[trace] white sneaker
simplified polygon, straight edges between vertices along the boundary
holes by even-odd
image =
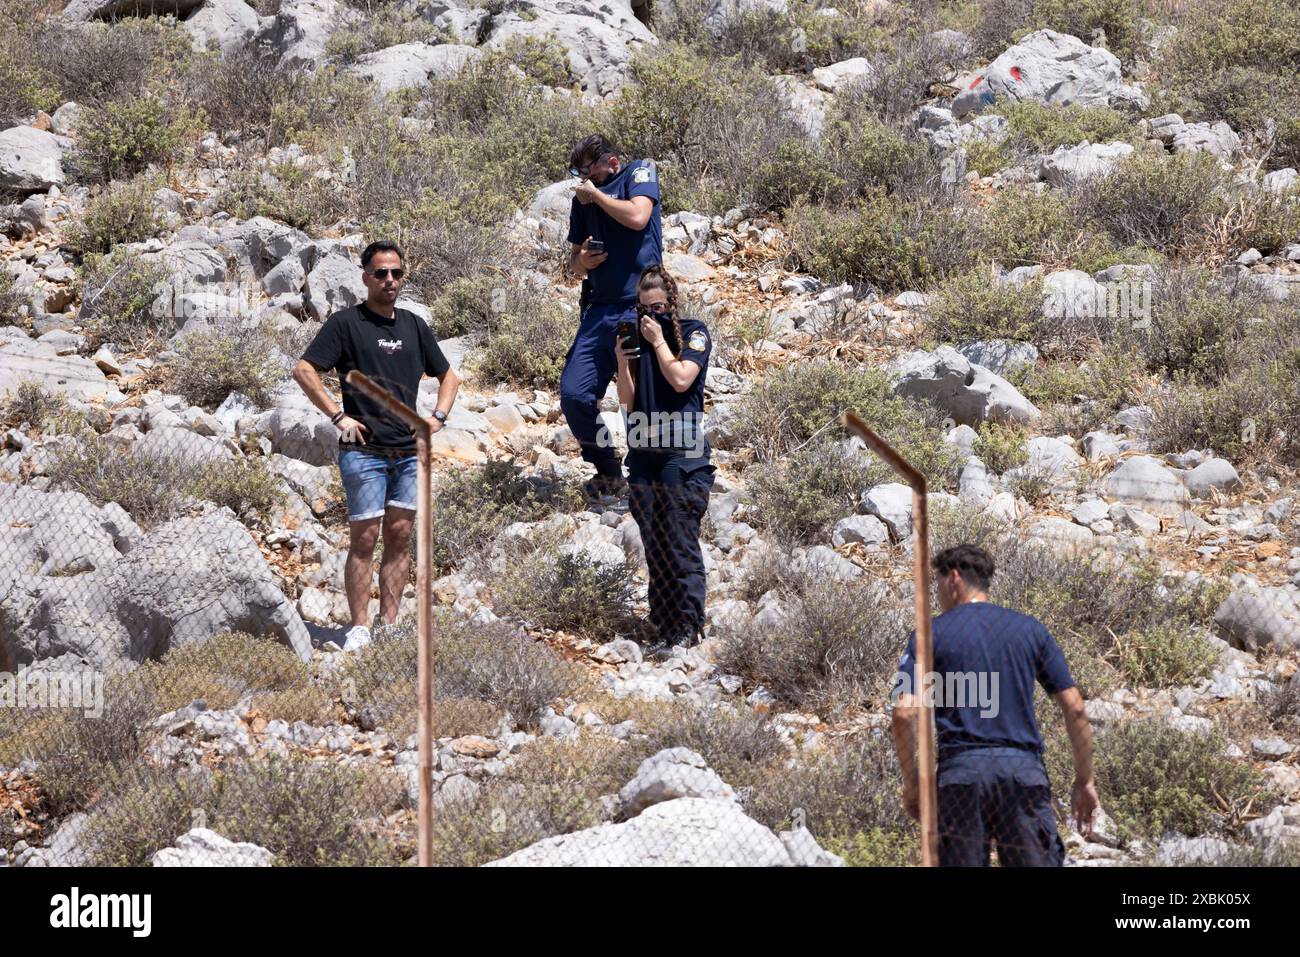
[[[351,628],[346,632],[343,652],[353,652],[359,650],[372,642],[372,634],[370,629],[362,624]]]

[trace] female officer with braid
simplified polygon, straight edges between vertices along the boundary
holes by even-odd
[[[677,645],[688,647],[702,634],[705,608],[705,570],[699,538],[700,522],[707,507],[714,471],[703,427],[704,384],[712,340],[703,321],[679,315],[677,284],[662,266],[654,265],[642,271],[637,287],[640,342],[630,337],[619,343],[617,354],[617,385],[620,404],[627,415],[629,503],[642,537],[649,577],[649,622],[659,635],[649,651],[664,655]]]

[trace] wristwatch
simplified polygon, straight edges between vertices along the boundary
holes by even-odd
[[[447,417],[447,413],[441,410],[435,410],[432,416],[440,422],[445,424]]]

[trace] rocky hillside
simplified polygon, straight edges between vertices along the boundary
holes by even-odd
[[[415,647],[410,615],[361,653],[343,654],[345,522],[335,460],[337,433],[287,375],[324,318],[364,296],[356,256],[368,240],[389,235],[405,245],[412,275],[404,305],[427,319],[467,382],[435,449],[435,860],[446,864],[614,862],[857,864],[915,863],[918,835],[902,809],[885,707],[911,607],[911,492],[837,423],[853,408],[929,477],[934,548],[974,540],[998,559],[993,598],[1039,616],[1062,644],[1099,733],[1097,777],[1107,821],[1089,841],[1063,826],[1072,863],[1295,863],[1300,824],[1300,535],[1293,520],[1300,433],[1300,15],[1282,0],[1238,0],[1218,8],[1140,0],[922,2],[775,0],[428,2],[420,0],[3,0],[0,19],[0,670],[18,677],[0,686],[0,862],[391,864],[414,855]],[[716,339],[705,395],[718,475],[704,527],[710,638],[666,662],[642,661],[637,614],[645,615],[645,549],[629,514],[584,510],[576,490],[588,475],[558,408],[558,375],[576,323],[577,285],[563,275],[571,143],[597,129],[660,168],[666,262]],[[1039,714],[1058,798],[1072,773],[1059,719],[1045,700]],[[48,706],[60,682],[94,690],[103,708]],[[602,419],[615,436],[623,429],[611,388]]]

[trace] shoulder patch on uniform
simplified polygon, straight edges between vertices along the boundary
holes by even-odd
[[[697,330],[690,335],[688,342],[688,349],[692,351],[701,352],[705,351],[708,345],[708,337],[704,330]]]
[[[646,183],[651,181],[653,175],[652,170],[644,166],[640,166],[634,171],[632,179],[634,183]]]

